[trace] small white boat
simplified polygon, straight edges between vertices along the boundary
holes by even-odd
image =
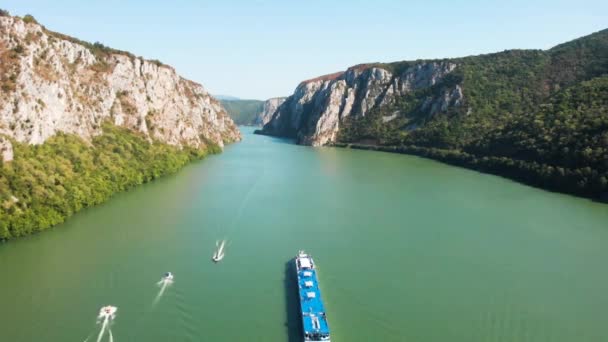
[[[226,241],[227,240],[223,240],[218,244],[216,241],[216,245],[218,248],[214,253],[212,259],[216,263],[222,260],[224,257],[225,256],[224,249]]]
[[[117,310],[117,307],[108,305],[110,306],[105,306],[101,308],[99,314],[99,318],[105,318],[103,317],[113,318]]]
[[[163,277],[163,280],[166,281],[173,281],[174,276],[173,275],[171,272],[166,272]]]

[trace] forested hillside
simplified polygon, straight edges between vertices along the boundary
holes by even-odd
[[[302,143],[315,145],[330,144],[417,154],[476,169],[502,175],[543,188],[606,200],[608,193],[608,29],[545,50],[512,50],[491,54],[452,59],[408,61],[385,64],[380,63],[357,65],[342,73],[303,82],[262,132],[267,134],[292,136]]]
[[[595,34],[558,46],[548,51],[508,51],[495,54],[465,58],[454,61],[459,65],[449,78],[433,87],[400,99],[394,105],[381,108],[365,118],[347,120],[339,136],[339,142],[376,141],[379,145],[408,146],[450,150],[451,154],[465,153],[470,165],[480,169],[491,168],[492,172],[514,177],[528,183],[550,189],[599,198],[604,197],[608,189],[608,29]],[[465,104],[439,115],[429,117],[419,110],[428,92],[440,92],[451,83],[463,83]],[[405,115],[387,124],[383,124],[381,116],[400,109]],[[432,154],[441,159],[441,154],[436,151]],[[420,128],[411,130],[412,124]]]
[[[0,157],[0,196],[2,208],[0,212],[0,241],[25,235],[45,229],[63,221],[80,209],[104,202],[113,194],[177,171],[189,162],[203,157],[207,154],[222,151],[218,146],[210,145],[204,149],[186,147],[181,148],[157,142],[153,143],[148,142],[143,135],[106,123],[103,128],[103,134],[97,137],[89,144],[77,136],[69,134],[59,134],[51,138],[43,144],[35,146],[14,142],[14,160],[5,164]]]
[[[234,122],[238,125],[253,125],[258,115],[263,111],[264,101],[254,100],[220,100],[220,101]]]

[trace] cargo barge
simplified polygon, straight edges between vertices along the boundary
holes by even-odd
[[[311,256],[300,250],[295,260],[297,274],[300,308],[304,341],[317,342],[317,341],[330,342],[330,330],[328,324],[324,305],[321,297],[315,264]]]

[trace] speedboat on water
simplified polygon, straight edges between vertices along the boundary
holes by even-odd
[[[217,253],[214,253],[213,257],[212,258],[213,261],[217,263],[218,262],[222,260],[224,256],[223,254],[217,255]]]
[[[117,310],[117,307],[108,305],[101,308],[99,313],[99,317],[113,317],[115,314]]]
[[[174,277],[172,273],[170,272],[166,272],[163,277],[163,280],[166,281],[172,281]]]
[[[212,257],[212,260],[217,263],[217,262],[221,261],[224,257],[225,256],[224,249],[226,241],[224,240],[222,240],[220,244],[219,243],[218,248],[214,253]]]

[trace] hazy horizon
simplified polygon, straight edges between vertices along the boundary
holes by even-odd
[[[540,1],[533,4],[520,1],[490,5],[476,1],[461,2],[457,7],[449,1],[415,2],[379,0],[372,3],[352,1],[336,1],[329,4],[315,0],[305,3],[285,3],[278,1],[228,1],[219,3],[179,1],[170,6],[157,1],[137,2],[101,1],[81,2],[70,0],[53,2],[8,0],[0,6],[14,15],[32,14],[43,25],[50,29],[92,42],[98,41],[113,48],[129,51],[149,59],[157,59],[176,68],[179,74],[202,84],[211,94],[234,96],[243,99],[263,99],[289,95],[302,80],[342,70],[359,63],[457,57],[502,51],[508,49],[544,49],[607,28],[608,2],[594,1],[580,1],[574,4],[564,1]]]

